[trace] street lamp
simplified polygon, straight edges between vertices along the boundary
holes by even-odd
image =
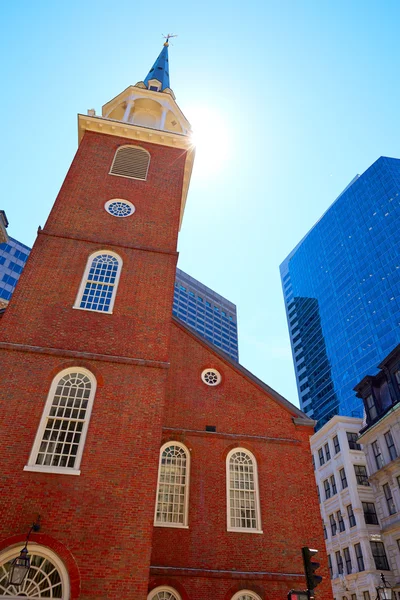
[[[384,576],[382,572],[381,575],[382,584],[380,585],[376,588],[377,592],[377,599],[375,600],[392,600],[393,596],[393,590],[391,585],[387,582],[386,581]]]
[[[24,548],[20,551],[20,555],[14,559],[11,563],[10,568],[8,579],[6,587],[13,585],[17,587],[21,586],[30,569],[30,557],[28,553],[27,545],[32,531],[38,532],[40,529],[40,515],[38,515],[37,519],[32,525],[28,533],[25,543]]]

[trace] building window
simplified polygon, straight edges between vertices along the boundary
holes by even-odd
[[[25,470],[40,470],[59,473],[69,473],[78,474],[96,387],[96,380],[91,372],[82,368],[72,367],[61,372],[53,379],[28,464]]]
[[[324,538],[325,540],[328,539],[327,529],[325,523],[323,525]]]
[[[318,500],[320,504],[321,502],[320,492],[319,487],[317,483],[317,490]]]
[[[135,206],[130,202],[126,200],[118,199],[113,199],[106,202],[104,206],[105,209],[110,215],[121,218],[127,217],[131,215],[135,212]]]
[[[110,171],[110,174],[134,179],[146,180],[150,161],[150,154],[145,149],[135,146],[122,146],[116,151]]]
[[[397,453],[393,438],[390,430],[384,434],[384,435],[387,446],[391,460],[395,460],[397,457]]]
[[[7,585],[8,578],[11,562],[20,554],[20,548],[16,547],[4,551],[0,557],[0,597],[4,598],[24,596],[30,598],[40,598],[44,597],[63,600],[70,598],[70,587],[68,573],[64,565],[57,555],[47,548],[31,542],[29,544],[30,568],[28,573],[21,586],[16,587]]]
[[[337,492],[337,490],[335,478],[333,474],[330,478],[331,485],[332,489],[332,495],[335,495]]]
[[[238,592],[230,599],[233,600],[261,600],[261,599],[258,595],[253,592],[249,590],[242,590]]]
[[[343,551],[345,562],[346,568],[346,572],[348,575],[351,574],[352,570],[352,564],[351,560],[350,551],[348,547],[347,547],[343,549]]]
[[[161,586],[163,587],[158,587],[152,590],[148,596],[146,600],[181,600],[181,596],[172,588],[165,586]]]
[[[342,490],[348,487],[347,479],[346,477],[345,470],[343,467],[339,472],[341,480]]]
[[[365,486],[369,486],[370,485],[368,479],[367,471],[365,466],[363,465],[354,465],[354,467],[357,483],[359,485]]]
[[[390,515],[392,515],[396,513],[396,507],[393,500],[391,489],[388,483],[387,483],[383,485],[383,489],[386,501],[389,514]]]
[[[257,464],[255,458],[249,451],[242,448],[235,448],[228,454],[227,461],[227,491],[228,523],[228,531],[246,531],[261,532],[261,525],[258,490]]]
[[[333,578],[333,574],[332,559],[330,554],[328,554],[328,564],[330,577],[331,579]]]
[[[350,449],[355,450],[361,450],[361,446],[358,442],[358,434],[353,432],[347,432],[347,436],[349,447]]]
[[[374,503],[366,502],[362,502],[363,509],[365,522],[367,524],[379,524],[378,520]]]
[[[333,438],[334,449],[335,455],[340,452],[340,446],[339,442],[338,437],[336,434]]]
[[[336,558],[337,567],[339,575],[343,574],[343,559],[340,553],[340,551],[337,551],[335,552]]]
[[[321,447],[318,451],[319,461],[320,466],[324,465],[325,462],[323,450]]]
[[[394,373],[396,380],[397,384],[400,386],[400,370],[398,370]]]
[[[221,382],[221,376],[219,372],[217,370],[212,368],[207,368],[209,369],[206,369],[202,372],[201,377],[202,381],[207,385],[212,386],[216,386],[220,384]]]
[[[356,521],[352,506],[351,504],[347,506],[347,511],[349,520],[349,524],[350,528],[356,526]]]
[[[107,313],[112,313],[116,293],[122,265],[122,259],[117,255],[108,251],[100,251],[91,255],[88,260],[79,291],[74,306],[74,308]]]
[[[351,596],[351,600],[357,600],[357,598],[356,594],[352,594]]]
[[[372,442],[372,447],[376,465],[378,470],[384,466],[384,463],[380,448],[380,447],[377,441],[373,441],[375,442]]]
[[[356,554],[358,571],[363,571],[365,570],[363,556],[362,552],[361,545],[362,544],[358,543],[354,545],[355,553]]]
[[[369,591],[364,591],[363,594],[363,600],[371,600]]]
[[[341,532],[345,531],[345,524],[342,515],[340,511],[337,511],[337,516],[339,528],[339,532]]]
[[[336,535],[337,527],[335,519],[333,514],[332,513],[329,517],[331,529],[331,533],[332,537]]]
[[[324,482],[325,498],[325,499],[329,499],[331,496],[331,491],[329,481],[327,478]]]
[[[326,459],[328,462],[331,458],[330,452],[329,445],[327,442],[324,446],[326,458]]]
[[[366,410],[368,418],[370,422],[376,419],[377,415],[377,410],[376,408],[374,399],[372,395],[370,395],[366,398],[365,405]]]
[[[312,453],[312,460],[313,470],[315,471],[316,468],[314,455]]]
[[[372,554],[374,558],[375,564],[377,570],[390,570],[383,542],[370,542],[370,543]]]
[[[188,522],[188,508],[189,466],[189,453],[183,444],[174,441],[164,444],[160,451],[160,458],[158,478],[157,497],[157,502],[155,514],[155,525],[161,526],[178,527],[186,527]]]

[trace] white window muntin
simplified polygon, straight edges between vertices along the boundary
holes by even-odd
[[[73,309],[85,310],[107,314],[112,314],[123,262],[121,257],[114,252],[107,250],[101,250],[93,253],[89,256]],[[103,267],[100,265],[106,264],[106,256],[114,260],[109,263],[112,267]],[[94,301],[88,299],[91,295]],[[92,307],[97,305],[97,309]],[[97,296],[98,300],[94,300]]]
[[[157,489],[154,521],[154,525],[165,527],[188,528],[189,487],[190,481],[190,453],[186,446],[179,442],[175,441],[169,441],[162,446],[160,450]],[[168,448],[175,448],[181,451],[180,454],[184,453],[185,457],[185,465],[182,460],[179,456],[177,462],[168,464],[168,456],[163,456]],[[176,483],[176,473],[165,473],[167,466],[180,468],[178,476],[180,480]],[[169,521],[159,517],[160,513],[165,515],[165,509],[168,504],[167,515],[173,519]],[[168,495],[168,500],[160,499],[161,494]],[[162,486],[168,487],[168,489],[163,491]],[[184,483],[182,483],[182,475],[184,478]]]
[[[147,600],[181,600],[180,594],[174,589],[168,586],[161,586],[152,590],[148,595]]]
[[[227,514],[227,530],[234,532],[262,533],[261,524],[261,517],[259,497],[257,462],[253,454],[248,450],[242,447],[238,447],[231,450],[227,456],[226,463]],[[242,469],[232,469],[233,464],[232,459],[236,453],[238,455],[237,460],[242,463]],[[238,525],[238,521],[250,522],[249,527],[247,524],[243,526]]]
[[[232,600],[261,600],[260,596],[249,590],[241,590],[235,594],[231,599]]]
[[[104,206],[105,209],[109,214],[118,218],[123,218],[128,217],[133,215],[136,209],[134,205],[130,202],[126,200],[118,198],[114,198],[106,202]]]
[[[48,548],[29,541],[28,547],[28,551],[32,561],[34,574],[32,575],[30,571],[22,586],[18,590],[8,587],[6,596],[3,594],[4,590],[3,582],[6,569],[2,566],[20,555],[21,543],[0,553],[0,597],[9,600],[19,599],[23,595],[27,594],[26,597],[37,598],[45,597],[48,598],[55,598],[59,600],[69,600],[70,596],[70,585],[68,573],[64,564],[58,556]],[[49,578],[50,563],[53,567],[57,575],[53,575],[53,582],[56,578],[61,584],[61,592],[59,584],[52,585],[51,581],[52,575],[51,571]],[[46,587],[45,582],[50,579],[49,583]],[[42,574],[40,567],[44,566]],[[10,592],[16,591],[15,596]],[[37,558],[42,559],[44,561],[37,560]]]
[[[67,474],[80,475],[79,469],[81,461],[93,404],[97,383],[96,379],[90,371],[81,367],[70,367],[57,374],[53,379],[27,466],[23,469],[27,471],[36,471],[63,474]],[[38,459],[43,442],[48,444],[48,440],[44,440],[45,432],[56,437],[63,433],[74,436],[79,432],[79,439],[78,446],[73,467],[66,466],[38,464]],[[63,410],[62,403],[69,400],[74,404],[74,397],[70,398],[59,389],[59,384],[63,381],[65,377],[74,374],[79,374],[90,380],[90,388],[89,393],[85,398],[84,419],[79,418],[82,414],[77,414],[78,418],[71,414],[67,417],[57,415],[58,410]],[[82,423],[81,431],[68,430],[70,426],[75,427],[78,423]],[[50,420],[61,422],[56,428],[48,427]],[[62,445],[65,440],[59,441],[55,439],[51,441],[56,447],[58,443]],[[71,411],[79,412],[82,410],[74,406],[69,407]],[[83,406],[83,402],[79,404]]]
[[[142,147],[133,145],[125,145],[118,148],[115,153],[109,174],[116,176],[124,177],[143,181],[147,180],[148,171],[150,163],[150,153]]]

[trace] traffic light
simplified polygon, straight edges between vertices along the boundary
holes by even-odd
[[[312,592],[322,581],[322,577],[314,572],[320,567],[319,563],[312,560],[313,557],[318,554],[318,550],[306,547],[302,547],[302,551],[305,573],[307,585],[307,589]]]
[[[309,600],[310,598],[309,593],[306,591],[297,591],[291,590],[288,594],[287,600]]]

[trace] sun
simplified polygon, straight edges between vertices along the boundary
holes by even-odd
[[[196,150],[195,168],[205,177],[211,174],[215,174],[222,169],[229,156],[230,142],[230,131],[223,115],[206,105],[198,105],[191,108],[190,114],[191,116],[192,132],[191,136]]]

